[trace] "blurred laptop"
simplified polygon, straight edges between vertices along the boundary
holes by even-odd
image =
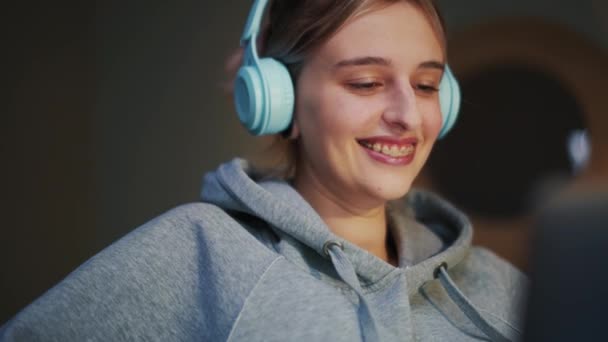
[[[536,224],[535,238],[532,247],[531,284],[525,318],[524,341],[608,341],[608,191],[575,195],[559,200],[542,211]]]

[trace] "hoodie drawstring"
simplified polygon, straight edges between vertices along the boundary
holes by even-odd
[[[359,300],[359,320],[364,341],[374,342],[379,340],[377,328],[374,318],[371,311],[371,307],[365,298],[359,281],[353,266],[343,251],[343,246],[340,242],[334,241],[327,241],[324,246],[323,249],[325,253],[331,260],[337,273],[344,282],[351,287],[357,295]]]
[[[364,296],[360,283],[353,266],[343,250],[343,245],[337,241],[329,240],[323,247],[324,253],[330,258],[333,265],[340,278],[357,294],[359,301],[359,320],[364,341],[379,341],[377,326],[372,313],[370,305]],[[472,323],[484,333],[494,342],[512,342],[506,337],[481,315],[479,311],[469,299],[464,295],[451,278],[447,272],[447,266],[444,262],[435,271],[435,278],[439,278],[440,282],[450,298],[471,321]],[[519,331],[512,327],[514,330]]]
[[[447,273],[447,265],[443,262],[435,271],[435,278],[439,278],[442,285],[451,299],[470,320],[478,328],[488,336],[492,341],[499,342],[510,342],[510,340],[506,337],[486,320],[479,312],[479,311],[461,291]]]

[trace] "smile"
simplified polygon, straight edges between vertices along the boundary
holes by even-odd
[[[361,139],[357,141],[374,160],[391,165],[408,165],[414,158],[415,152],[418,141],[414,138],[402,139],[397,140],[392,138],[377,137],[378,138]]]
[[[410,144],[408,145],[401,145],[401,146],[394,144],[385,144],[378,142],[373,143],[368,141],[360,141],[359,143],[366,148],[385,155],[396,158],[400,157],[404,157],[410,155],[414,152],[414,146]]]

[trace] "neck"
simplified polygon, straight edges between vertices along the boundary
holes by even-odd
[[[316,211],[328,226],[333,233],[391,264],[396,265],[396,259],[391,251],[388,235],[385,201],[373,207],[359,207],[352,205],[352,201],[343,200],[336,192],[332,191],[313,178],[305,177],[301,174],[296,174],[294,181],[294,187],[309,203]]]

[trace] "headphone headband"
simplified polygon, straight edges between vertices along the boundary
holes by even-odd
[[[253,5],[250,11],[245,27],[244,31],[241,37],[241,46],[244,46],[248,40],[257,35],[259,31],[263,14],[266,6],[269,0],[255,0]]]

